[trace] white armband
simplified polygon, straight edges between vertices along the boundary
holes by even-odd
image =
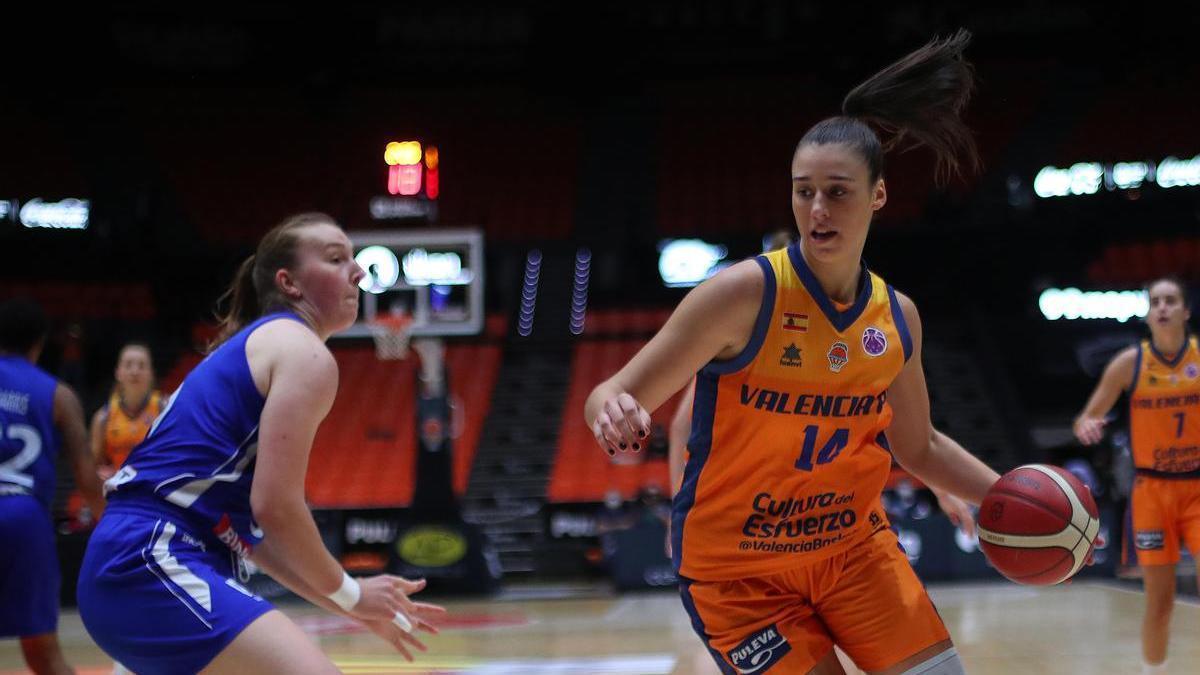
[[[340,588],[326,597],[347,612],[352,611],[359,601],[361,594],[361,589],[357,581],[343,571],[343,580]]]

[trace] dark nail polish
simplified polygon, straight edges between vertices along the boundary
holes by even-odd
[[[615,451],[611,448],[606,448],[606,450],[610,456],[615,456]]]
[[[645,431],[641,430],[639,430],[639,437],[645,438],[647,434]]]
[[[632,447],[635,450],[640,450],[640,444],[636,443],[634,443]]]
[[[619,445],[619,447],[623,450],[627,448],[627,447],[626,443],[622,442]]]

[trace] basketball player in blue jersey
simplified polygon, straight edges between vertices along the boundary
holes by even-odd
[[[387,575],[355,580],[347,575],[323,545],[303,496],[309,451],[317,428],[333,403],[338,377],[336,362],[323,342],[356,320],[361,270],[354,261],[350,241],[330,216],[315,213],[292,216],[267,233],[239,271],[228,293],[229,307],[216,348],[186,378],[122,468],[104,486],[111,506],[91,537],[82,567],[78,598],[83,623],[102,649],[136,673],[330,673],[337,667],[290,619],[244,587],[247,559],[295,593],[332,612],[357,619],[411,660],[410,648],[426,649],[411,630],[433,631],[444,609],[408,599],[425,584]]]
[[[67,453],[77,485],[95,514],[100,514],[104,505],[96,469],[88,449],[82,407],[74,391],[34,365],[41,353],[48,324],[39,306],[27,300],[15,299],[0,304],[0,543],[0,638],[18,637],[27,666],[36,673],[73,673],[64,658],[56,638],[60,579],[50,507],[55,493],[55,458],[61,450]]]

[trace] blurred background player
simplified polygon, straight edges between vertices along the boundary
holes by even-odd
[[[107,479],[121,467],[135,445],[143,440],[161,409],[161,393],[155,389],[155,376],[150,348],[142,343],[132,342],[123,345],[119,352],[114,374],[115,382],[107,402],[93,416],[91,426],[91,449],[103,479]]]
[[[0,302],[0,539],[4,544],[0,549],[0,638],[18,637],[27,666],[36,673],[73,673],[65,661],[56,636],[59,608],[60,571],[50,507],[55,493],[55,457],[65,451],[76,482],[94,513],[99,515],[104,507],[100,483],[87,445],[83,411],[78,398],[72,390],[36,366],[47,334],[48,322],[39,306],[22,298]]]
[[[1109,363],[1085,407],[1073,424],[1074,433],[1081,443],[1092,446],[1102,440],[1108,414],[1124,390],[1130,397],[1130,433],[1136,476],[1130,500],[1126,550],[1132,545],[1143,576],[1146,603],[1142,627],[1142,647],[1145,673],[1165,673],[1170,622],[1174,601],[1181,538],[1194,557],[1200,556],[1200,346],[1188,330],[1189,311],[1185,288],[1176,278],[1160,278],[1147,286],[1150,308],[1146,319],[1152,337],[1118,353]]]
[[[672,547],[684,604],[695,628],[723,672],[779,665],[788,672],[843,673],[833,649],[836,643],[863,669],[887,673],[962,673],[962,666],[947,631],[887,524],[880,501],[893,454],[907,470],[926,482],[978,504],[999,475],[932,426],[921,363],[921,323],[914,304],[863,267],[861,258],[872,216],[887,200],[882,174],[883,147],[868,121],[935,149],[941,177],[960,168],[960,154],[972,168],[979,162],[970,133],[958,116],[973,88],[972,67],[961,57],[970,35],[962,30],[948,40],[936,40],[873,76],[845,97],[842,116],[822,120],[803,136],[792,159],[792,206],[801,240],[795,245],[736,264],[696,288],[681,303],[661,331],[623,369],[591,392],[585,418],[600,444],[609,454],[639,448],[651,429],[649,414],[698,371],[688,462],[674,508]]]
[[[295,593],[328,610],[357,619],[411,660],[410,648],[425,649],[410,631],[416,628],[437,632],[432,623],[444,610],[407,599],[425,584],[385,575],[354,581],[325,549],[304,498],[304,481],[313,437],[336,397],[338,367],[324,340],[355,321],[362,271],[354,260],[350,240],[330,216],[313,213],[290,217],[262,237],[256,253],[243,263],[229,291],[229,307],[216,348],[185,379],[146,438],[105,486],[113,506],[91,536],[80,577],[79,606],[84,625],[102,649],[135,672],[335,672],[332,662],[292,621],[240,584],[249,578],[246,558]]]

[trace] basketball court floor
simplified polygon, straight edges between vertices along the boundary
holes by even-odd
[[[361,675],[371,673],[507,675],[586,674],[659,675],[675,674],[706,675],[718,672],[695,637],[674,591],[616,595],[595,587],[532,586],[515,588],[487,601],[446,600],[451,613],[443,634],[428,638],[429,651],[411,665],[356,625],[301,603],[281,607],[307,630],[344,672]],[[930,592],[949,628],[970,674],[1130,674],[1140,670],[1139,630],[1143,599],[1138,587],[1106,582],[1083,581],[1062,587],[1032,588],[1003,583],[930,585]],[[1180,597],[1173,619],[1169,673],[1200,673],[1200,602]],[[83,673],[111,673],[111,662],[95,647],[83,629],[77,613],[68,610],[61,619],[60,636],[69,659]],[[24,672],[17,642],[0,641],[0,675]]]

